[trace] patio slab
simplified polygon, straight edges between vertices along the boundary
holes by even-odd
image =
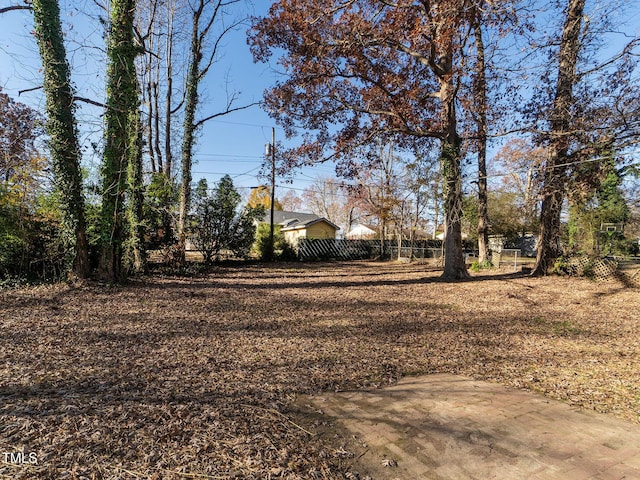
[[[344,392],[311,396],[307,401],[349,431],[361,447],[357,453],[360,457],[354,466],[361,478],[457,480],[464,479],[568,479],[573,480],[640,479],[640,425],[623,421],[610,416],[576,409],[538,394],[505,388],[500,385],[453,375],[439,374],[401,379],[396,385],[373,391]]]

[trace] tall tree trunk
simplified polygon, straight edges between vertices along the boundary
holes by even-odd
[[[131,131],[132,122],[131,118],[138,106],[137,79],[135,65],[137,50],[133,42],[133,23],[135,12],[135,0],[111,0],[110,31],[107,49],[108,64],[107,69],[107,107],[105,115],[106,123],[106,142],[102,172],[103,180],[102,219],[102,251],[100,274],[103,279],[115,282],[121,281],[124,277],[122,267],[124,231],[124,205],[127,186],[127,171],[132,155],[131,138],[138,133]]]
[[[192,159],[193,148],[195,140],[195,114],[199,96],[198,90],[200,78],[201,40],[199,24],[204,7],[203,1],[201,0],[199,8],[194,12],[190,51],[190,59],[186,82],[186,93],[185,114],[183,126],[183,139],[181,157],[182,169],[178,231],[180,252],[183,258],[186,246],[187,221],[191,203]]]
[[[84,209],[84,200],[82,192],[82,177],[80,167],[80,154],[74,108],[69,66],[67,61],[61,26],[59,6],[57,0],[34,0],[32,5],[36,35],[43,67],[47,120],[46,128],[49,136],[56,188],[62,193],[61,202],[64,226],[75,238],[73,270],[81,278],[88,278],[90,271],[88,242],[86,236],[86,223]]]
[[[440,77],[440,98],[442,102],[441,118],[443,135],[440,160],[443,178],[444,210],[445,222],[444,257],[444,271],[441,277],[449,280],[469,278],[465,263],[462,242],[461,220],[462,216],[462,203],[461,170],[460,166],[461,158],[460,145],[461,141],[457,133],[457,122],[455,106],[455,90],[450,72]]]
[[[482,33],[482,13],[480,8],[476,8],[474,19],[474,30],[477,55],[475,86],[475,96],[478,113],[477,111],[478,150],[477,154],[478,174],[478,260],[480,264],[487,262],[489,257],[488,242],[489,221],[488,212],[487,173],[486,159],[487,155],[487,97],[485,51]]]
[[[142,128],[139,104],[136,102],[136,108],[132,108],[129,114],[129,142],[127,178],[128,187],[127,222],[129,229],[125,257],[127,273],[143,273],[146,269],[146,254],[144,242],[143,206],[144,192],[142,162]]]
[[[420,211],[421,195],[418,190],[416,197],[415,215],[412,220],[410,235],[410,244],[409,257],[412,261],[414,257],[414,252],[415,238],[417,231],[420,218]],[[424,255],[423,253],[423,258],[425,258]]]
[[[162,152],[160,138],[160,118],[159,99],[160,93],[159,89],[160,77],[160,67],[158,64],[156,72],[156,78],[153,84],[154,118],[154,143],[152,148],[150,145],[150,150],[153,149],[157,158],[158,167],[158,171],[161,172],[164,170]]]
[[[542,201],[536,263],[531,275],[547,275],[560,253],[560,236],[561,214],[566,186],[567,162],[569,143],[568,133],[570,122],[570,111],[573,100],[573,87],[576,81],[576,67],[580,46],[580,38],[585,0],[569,0],[561,41],[559,55],[559,67],[556,91],[550,124],[551,124],[550,141],[542,191]]]

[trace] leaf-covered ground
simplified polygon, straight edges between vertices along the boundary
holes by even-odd
[[[544,393],[570,403],[640,423],[640,291],[617,284],[556,277],[536,279],[499,272],[464,282],[444,283],[424,266],[374,263],[226,267],[197,278],[153,277],[120,287],[91,284],[76,286],[60,285],[0,291],[0,456],[0,478],[184,479],[189,478],[348,478],[349,456],[339,438],[325,435],[295,402],[299,393],[381,387],[405,375],[439,372],[458,373]]]

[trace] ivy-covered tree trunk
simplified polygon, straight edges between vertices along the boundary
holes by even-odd
[[[185,113],[183,125],[183,139],[181,155],[182,167],[180,198],[180,206],[178,226],[179,248],[180,255],[183,259],[186,246],[186,225],[191,203],[192,160],[192,156],[196,127],[195,115],[198,102],[198,89],[200,78],[200,61],[202,57],[202,40],[199,22],[204,9],[204,2],[201,1],[198,9],[194,11],[190,51],[190,59],[186,82],[186,94]]]
[[[131,146],[136,144],[138,135],[138,123],[132,120],[138,107],[137,75],[134,62],[137,52],[133,39],[133,23],[135,12],[135,0],[111,0],[110,31],[107,47],[107,107],[105,115],[106,127],[106,141],[102,171],[103,191],[101,221],[102,252],[100,268],[100,275],[103,279],[116,282],[121,281],[124,277],[122,266],[124,241],[126,233],[125,226],[125,205],[129,164],[132,157],[137,157],[137,153]]]
[[[88,246],[82,189],[82,179],[80,167],[80,154],[74,110],[73,90],[71,86],[69,65],[67,61],[61,26],[59,6],[57,0],[34,0],[32,5],[34,18],[35,31],[43,67],[47,120],[46,128],[49,136],[56,188],[61,192],[61,204],[65,229],[75,238],[73,269],[80,278],[87,278],[90,272]]]
[[[140,273],[146,270],[146,253],[144,245],[144,235],[143,212],[144,191],[142,165],[142,130],[139,100],[129,114],[129,154],[127,176],[128,188],[127,223],[129,229],[125,252],[125,259],[126,271],[132,273]]]
[[[547,275],[560,253],[560,238],[561,214],[567,182],[567,165],[569,146],[569,138],[570,112],[573,101],[573,87],[576,82],[576,66],[581,43],[580,38],[585,0],[569,0],[559,53],[559,69],[554,103],[550,121],[551,131],[548,158],[545,171],[542,193],[542,201],[536,263],[532,275]]]

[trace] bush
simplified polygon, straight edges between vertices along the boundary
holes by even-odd
[[[67,252],[72,250],[65,242],[63,234],[60,228],[59,210],[55,195],[43,195],[36,199],[32,208],[27,208],[23,205],[19,207],[4,188],[0,187],[0,279],[6,279],[10,278],[31,281],[56,280],[62,278],[71,262]]]
[[[175,184],[164,173],[154,173],[151,178],[151,182],[147,187],[143,207],[143,213],[145,228],[145,236],[146,248],[150,250],[157,250],[172,244],[176,242],[174,227],[174,221],[173,214],[178,202],[178,190]]]
[[[478,261],[474,261],[470,266],[470,270],[476,273],[484,269],[489,269],[493,268],[493,264],[488,260],[486,260],[480,263]]]
[[[285,239],[284,235],[281,231],[279,225],[274,225],[274,260],[285,261],[297,260],[297,253],[294,247]],[[263,261],[269,259],[269,247],[270,225],[268,224],[262,223],[257,226],[256,239],[253,248],[255,254]]]
[[[18,278],[30,281],[57,280],[63,277],[70,262],[67,253],[70,249],[65,247],[65,243],[61,235],[58,225],[46,220],[31,218],[22,219],[22,225],[7,229],[0,233],[0,278]]]

